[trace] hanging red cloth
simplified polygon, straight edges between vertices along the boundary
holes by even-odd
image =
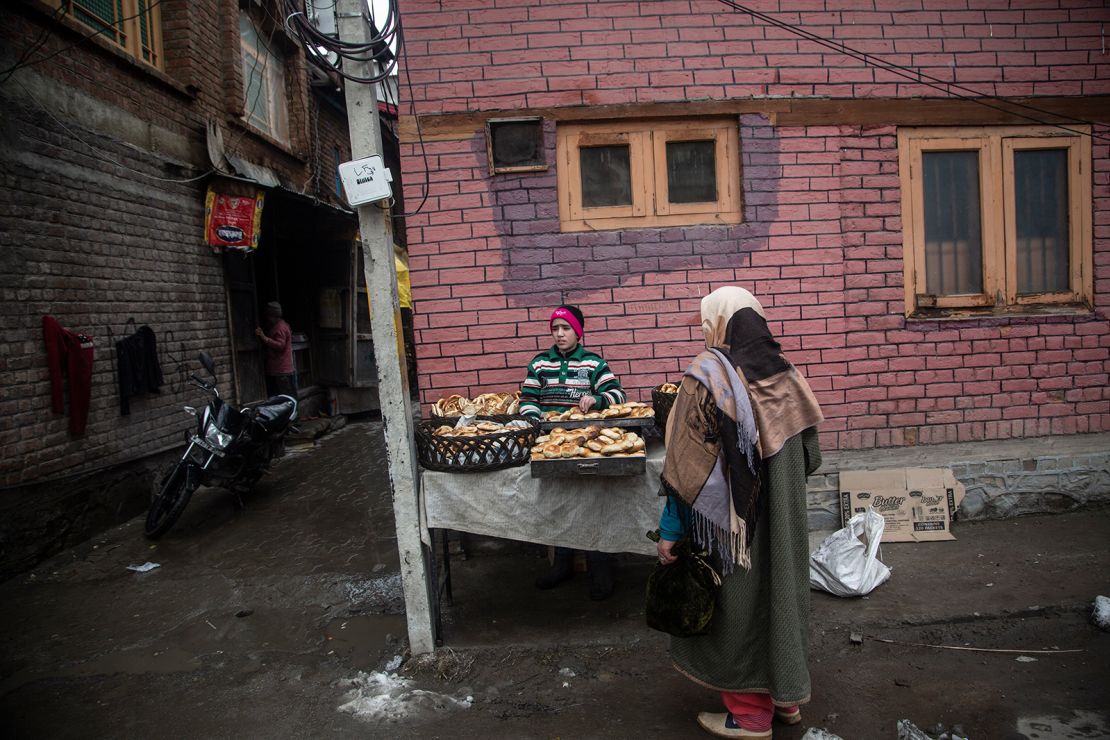
[[[81,434],[85,431],[90,403],[93,359],[93,343],[91,337],[66,330],[53,316],[43,316],[43,331],[50,374],[52,410],[57,414],[64,414],[63,370],[68,377],[70,409],[69,431],[74,434]]]

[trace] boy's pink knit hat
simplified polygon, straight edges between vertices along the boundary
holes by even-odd
[[[580,339],[584,336],[584,317],[580,309],[575,306],[567,305],[562,305],[554,310],[549,321],[549,327],[557,319],[562,319],[566,321],[575,332],[577,337]]]

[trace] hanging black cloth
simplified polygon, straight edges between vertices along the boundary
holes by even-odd
[[[129,397],[148,392],[158,392],[163,382],[163,374],[158,360],[155,333],[149,326],[142,326],[135,333],[116,342],[117,364],[121,415],[130,415]]]

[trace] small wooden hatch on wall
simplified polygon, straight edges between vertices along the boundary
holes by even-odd
[[[548,169],[544,144],[543,117],[518,117],[512,118],[489,119],[486,124],[486,140],[491,174],[543,171]]]

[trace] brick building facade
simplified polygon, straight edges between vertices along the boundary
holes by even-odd
[[[711,0],[643,2],[551,0],[489,3],[447,0],[411,4],[405,15],[407,65],[420,124],[402,119],[402,155],[409,203],[430,191],[424,212],[408,221],[422,400],[515,387],[534,353],[550,344],[546,323],[551,307],[565,301],[581,306],[587,318],[587,344],[607,358],[634,399],[649,400],[652,386],[676,378],[703,344],[695,317],[700,297],[721,284],[745,285],[764,301],[772,331],[809,379],[824,409],[823,444],[841,450],[1110,431],[1110,64],[1099,39],[1110,12],[1100,0],[1022,0],[1001,11],[985,0],[757,1],[747,5],[802,32],[831,41],[833,49]],[[706,214],[636,223],[636,195],[617,221],[581,219],[587,182],[576,196],[580,149],[562,148],[574,131],[593,132],[597,146],[622,146],[649,134],[658,159],[670,131],[708,121],[734,127],[738,162],[717,162],[737,173],[742,205],[736,222]],[[922,165],[951,150],[977,156],[980,178],[959,180],[980,193],[983,259],[956,257],[981,274],[974,290],[935,291],[935,249],[906,209],[959,208],[922,201]],[[1052,242],[1064,263],[1013,264],[1033,248],[1023,235],[1028,154],[1056,152],[1059,225],[1071,238]],[[486,122],[523,117],[542,119],[541,167],[492,174]],[[660,179],[684,177],[656,161],[654,201],[659,212]],[[1052,268],[1062,271],[1053,288],[1034,281]]]
[[[279,297],[300,312],[293,331],[312,333],[313,301],[286,288],[280,297],[273,292],[285,273],[304,269],[294,257],[321,262],[319,248],[331,244],[349,263],[357,223],[336,192],[335,165],[350,157],[346,116],[335,82],[317,85],[302,53],[265,5],[227,0],[162,0],[140,17],[153,21],[147,28],[131,27],[136,3],[128,0],[94,12],[124,13],[114,27],[81,10],[62,14],[57,2],[8,3],[0,13],[3,52],[0,77],[3,204],[0,210],[0,322],[6,338],[0,350],[0,486],[6,490],[5,506],[25,503],[17,487],[101,470],[179,446],[190,420],[180,408],[199,399],[185,378],[200,350],[210,351],[221,367],[221,388],[252,401],[243,361],[233,362],[235,352],[257,350],[255,305]],[[65,328],[91,336],[95,345],[88,427],[83,435],[70,434],[67,416],[52,414],[42,316],[53,315]],[[205,196],[209,186],[265,192],[261,246],[254,255],[226,254],[205,244]],[[160,393],[135,398],[128,416],[121,416],[112,340],[145,325],[155,330],[165,383]],[[246,33],[281,62],[246,68],[241,38]],[[248,116],[243,85],[268,85],[266,109]],[[245,282],[253,290],[236,318],[235,290]],[[56,498],[66,486],[47,487],[38,499]]]

